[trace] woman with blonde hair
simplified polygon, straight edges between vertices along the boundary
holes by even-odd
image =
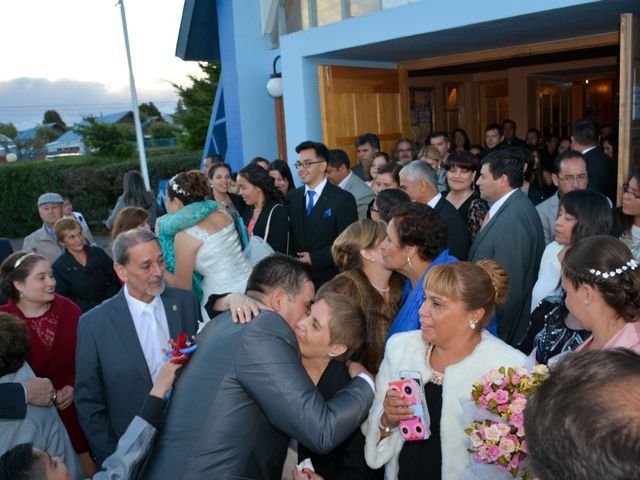
[[[324,286],[329,290],[349,296],[364,310],[367,323],[367,332],[364,350],[356,358],[372,373],[377,372],[383,355],[386,336],[390,326],[397,313],[405,281],[402,276],[385,268],[380,247],[386,236],[385,224],[368,219],[361,219],[347,227],[336,239],[332,247],[332,254],[336,265],[342,272]]]
[[[484,330],[494,314],[496,306],[504,301],[508,286],[508,273],[494,260],[482,260],[476,263],[460,262],[438,265],[429,270],[423,285],[424,302],[420,308],[420,330],[398,333],[389,339],[382,364],[376,378],[376,396],[367,421],[365,457],[369,466],[373,468],[385,467],[385,479],[441,478],[447,480],[459,479],[470,462],[469,439],[464,431],[469,421],[458,398],[470,394],[474,382],[492,369],[523,364],[526,356]],[[420,381],[430,418],[430,434],[429,439],[405,442],[398,431],[398,422],[412,418],[413,410],[399,392],[388,388],[389,382],[400,380],[403,374]]]

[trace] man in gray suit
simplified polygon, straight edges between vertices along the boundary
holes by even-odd
[[[509,276],[509,284],[506,301],[496,309],[498,335],[501,339],[514,346],[526,330],[529,320],[531,292],[537,277],[540,260],[544,249],[544,236],[540,219],[531,201],[519,190],[523,183],[524,164],[521,158],[510,149],[502,149],[491,153],[484,158],[478,183],[481,197],[491,205],[482,227],[471,246],[469,260],[494,259],[505,268]]]
[[[142,478],[156,480],[181,478],[185,480],[210,479],[280,479],[290,436],[319,453],[329,452],[357,429],[366,416],[373,399],[373,388],[368,377],[356,363],[350,367],[351,383],[326,403],[301,364],[299,347],[293,329],[295,324],[307,314],[316,293],[306,266],[291,257],[277,254],[266,258],[257,264],[248,281],[246,292],[267,307],[247,325],[233,323],[229,311],[215,318],[207,324],[197,338],[198,348],[178,378],[162,430]]]
[[[359,219],[366,218],[368,206],[376,196],[368,185],[358,176],[353,173],[350,169],[350,163],[348,155],[342,149],[331,149],[327,169],[327,177],[332,184],[341,188],[351,193],[354,197],[356,201]]]
[[[562,196],[570,191],[587,189],[588,183],[588,175],[586,162],[581,153],[571,150],[567,150],[556,157],[554,164],[554,171],[552,174],[552,180],[554,184],[558,189],[556,193],[535,207],[540,217],[543,227],[545,242],[547,245],[553,241],[555,237],[555,223],[558,215],[559,201]]]
[[[78,325],[74,398],[79,420],[92,451],[99,465],[115,450],[118,440],[139,410],[152,386],[165,360],[163,350],[169,348],[168,340],[177,338],[180,333],[195,334],[200,316],[200,307],[194,292],[165,287],[164,278],[165,267],[162,249],[152,232],[142,228],[120,233],[113,245],[114,267],[120,279],[125,284],[119,293],[83,315]]]

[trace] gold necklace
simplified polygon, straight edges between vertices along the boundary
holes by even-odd
[[[431,371],[431,377],[430,381],[435,384],[442,385],[444,381],[444,373],[438,371],[433,368],[430,363],[431,356],[434,348],[434,344],[429,344],[426,351],[425,357],[425,361],[426,365]]]

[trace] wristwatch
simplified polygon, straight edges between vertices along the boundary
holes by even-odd
[[[382,414],[379,418],[378,425],[380,429],[381,430],[385,433],[391,433],[397,430],[398,428],[398,426],[391,428],[388,426],[383,426],[381,422],[382,416]]]

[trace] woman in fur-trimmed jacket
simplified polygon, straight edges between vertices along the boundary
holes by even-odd
[[[503,301],[507,291],[508,277],[504,269],[494,261],[482,259],[479,263],[463,262],[439,265],[429,272],[425,280],[425,300],[420,310],[421,330],[396,334],[389,339],[376,381],[376,397],[366,424],[365,458],[371,468],[385,467],[385,479],[410,479],[420,478],[457,480],[468,466],[472,456],[467,452],[470,442],[464,430],[471,421],[464,413],[459,400],[470,396],[473,384],[489,371],[504,366],[521,366],[525,360],[524,355],[484,330],[492,317],[496,305]],[[400,380],[402,376],[411,378],[420,377],[429,414],[431,435],[427,440],[403,441],[398,428],[398,421],[412,419],[412,410],[399,392],[389,389],[388,382]]]

